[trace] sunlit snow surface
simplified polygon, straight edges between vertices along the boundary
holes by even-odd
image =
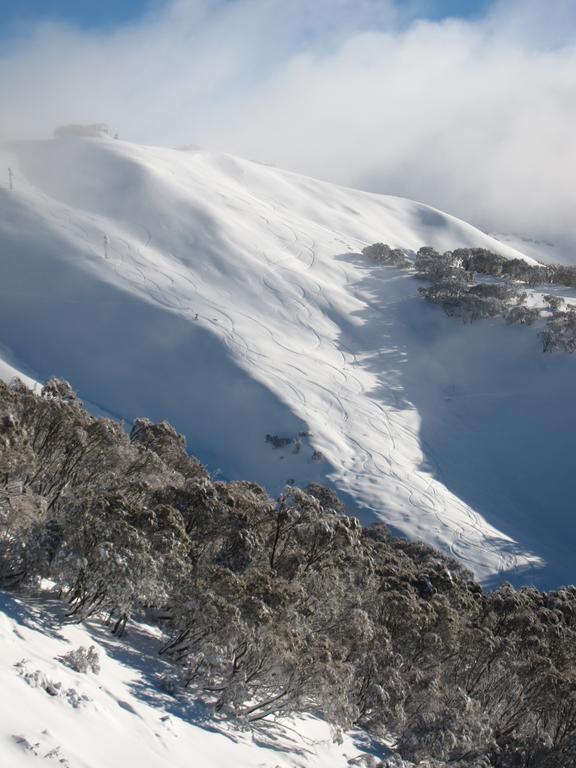
[[[175,150],[144,147],[113,140],[68,140],[6,145],[0,151],[0,178],[13,168],[15,189],[0,188],[0,344],[41,381],[54,374],[68,379],[84,399],[128,421],[139,415],[168,420],[187,436],[189,446],[219,477],[254,479],[276,494],[286,482],[331,482],[365,523],[379,517],[409,536],[421,538],[457,556],[481,578],[539,579],[542,585],[573,581],[572,552],[576,542],[576,526],[572,519],[575,360],[542,355],[535,329],[507,327],[499,320],[464,327],[422,300],[410,272],[372,266],[358,254],[366,244],[378,241],[413,251],[426,244],[441,249],[479,245],[513,258],[520,253],[451,216],[410,201],[349,190],[248,161],[196,149]],[[264,441],[267,433],[290,437],[309,431],[300,448],[274,449]]]

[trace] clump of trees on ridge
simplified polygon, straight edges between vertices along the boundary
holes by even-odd
[[[468,324],[483,319],[502,317],[507,324],[532,325],[543,317],[542,312],[546,312],[546,322],[540,334],[543,352],[576,352],[576,308],[565,305],[564,299],[551,295],[544,296],[545,306],[541,308],[526,305],[527,293],[521,290],[522,285],[531,288],[542,285],[557,285],[572,288],[576,287],[576,266],[531,264],[521,259],[507,259],[484,248],[461,248],[441,253],[430,247],[420,248],[413,263],[401,250],[377,242],[361,251],[365,257],[379,264],[403,268],[413,266],[419,279],[429,281],[431,285],[419,288],[419,293],[429,302],[441,306],[448,316],[457,318]],[[480,282],[477,275],[484,276]]]

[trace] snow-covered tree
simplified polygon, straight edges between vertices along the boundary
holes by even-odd
[[[184,695],[200,696],[219,713],[251,727],[292,712],[321,712],[337,728],[356,726],[378,737],[394,738],[402,756],[418,765],[458,768],[576,768],[576,587],[546,593],[504,585],[487,594],[463,567],[423,543],[396,539],[382,523],[366,529],[347,515],[333,491],[314,484],[304,491],[292,486],[275,501],[260,486],[246,481],[216,482],[186,452],[182,441],[170,425],[138,421],[131,442],[119,424],[88,415],[66,384],[53,382],[39,396],[19,383],[0,385],[0,578],[4,587],[31,586],[43,575],[52,579],[69,604],[69,621],[99,614],[120,634],[135,611],[146,611],[161,623],[165,640],[160,653],[180,670]],[[453,296],[468,302],[513,302],[512,309],[526,310],[511,285],[450,286]],[[576,327],[576,311],[553,312],[553,342],[565,344]],[[96,668],[88,651],[80,649],[66,660],[81,669]],[[448,289],[440,282],[430,286],[439,297]]]
[[[381,243],[375,243],[364,248],[362,251],[363,256],[372,261],[382,265],[400,268],[407,268],[412,266],[412,262],[406,254],[400,249],[392,249],[389,245]]]

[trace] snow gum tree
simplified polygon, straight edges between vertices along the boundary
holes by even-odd
[[[172,662],[181,682],[178,695],[202,698],[217,714],[250,728],[294,712],[320,712],[338,729],[354,726],[394,742],[403,758],[422,768],[576,768],[576,587],[546,593],[504,585],[487,594],[461,565],[422,543],[396,539],[383,524],[362,528],[330,489],[314,484],[303,490],[291,486],[275,500],[261,486],[245,481],[215,482],[198,462],[187,455],[184,442],[170,425],[137,420],[130,438],[116,422],[89,416],[65,382],[52,381],[38,395],[17,382],[0,385],[0,578],[4,587],[32,589],[41,577],[51,578],[67,601],[69,622],[100,615],[118,635],[130,627],[131,614],[144,611],[157,620],[164,635],[160,653]],[[458,287],[476,300],[503,302],[516,299],[513,286],[497,284],[475,289]],[[561,334],[573,319],[571,313],[551,308]],[[441,280],[430,287],[443,291]]]

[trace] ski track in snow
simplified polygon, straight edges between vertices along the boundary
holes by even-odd
[[[412,536],[425,539],[463,561],[481,578],[539,561],[537,557],[525,551],[449,490],[432,447],[422,441],[418,410],[404,399],[398,380],[403,367],[402,344],[388,338],[398,295],[416,295],[417,287],[395,270],[368,273],[365,263],[354,257],[368,242],[383,241],[412,251],[424,244],[444,248],[479,244],[513,257],[519,253],[451,217],[434,212],[434,224],[425,224],[428,209],[415,203],[345,190],[240,160],[222,160],[212,153],[153,150],[117,142],[68,140],[10,147],[10,161],[17,170],[18,186],[13,198],[39,215],[45,230],[60,233],[86,264],[99,278],[218,336],[244,372],[265,386],[312,431],[312,445],[324,455],[323,476],[365,510]],[[130,201],[105,199],[114,193],[99,176],[101,163],[121,178],[137,168],[145,180]],[[84,188],[81,173],[90,173],[92,186],[100,187],[100,198]],[[54,179],[54,168],[64,161],[70,164],[66,178]],[[367,316],[382,317],[372,331]],[[363,288],[363,280],[373,280],[376,288]],[[108,259],[103,254],[104,237],[108,238]],[[303,482],[310,470],[299,465]],[[76,158],[83,171],[74,172]],[[391,317],[382,316],[382,304]]]

